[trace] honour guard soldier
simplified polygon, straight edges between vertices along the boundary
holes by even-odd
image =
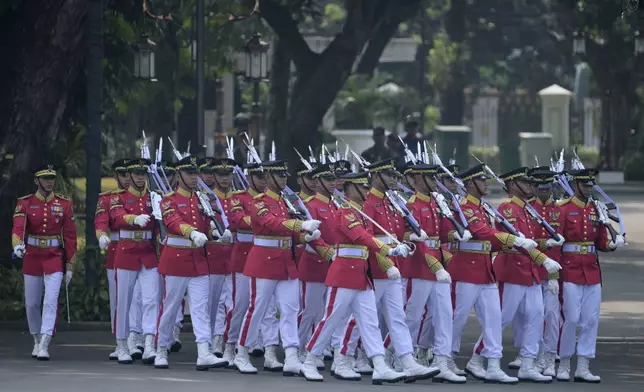
[[[296,170],[297,182],[301,192],[297,192],[301,200],[306,201],[310,199],[315,194],[316,182],[312,178],[312,171],[307,168],[303,163],[299,162]],[[301,257],[304,252],[305,246],[302,244],[297,244],[295,247],[295,258],[297,264],[301,258]],[[309,163],[314,168],[318,165],[315,163]]]
[[[110,203],[110,215],[114,215],[114,227],[119,229],[119,241],[115,257],[117,288],[117,303],[115,327],[117,343],[118,363],[131,365],[132,361],[126,341],[130,327],[129,313],[137,280],[141,286],[142,302],[142,326],[145,337],[145,346],[142,358],[145,364],[153,364],[155,354],[154,341],[159,304],[159,276],[157,272],[157,256],[154,240],[157,228],[155,222],[151,219],[152,207],[147,181],[147,172],[151,161],[142,158],[128,161],[126,168],[132,181],[127,191],[112,196]]]
[[[571,371],[570,360],[576,350],[578,360],[574,377],[575,381],[596,383],[600,383],[600,377],[592,374],[589,368],[591,359],[595,358],[601,299],[601,274],[597,251],[605,252],[612,251],[625,245],[625,238],[619,233],[613,239],[609,238],[607,227],[609,223],[604,214],[600,211],[592,198],[592,191],[597,173],[597,169],[584,169],[572,172],[574,196],[561,203],[562,223],[561,233],[566,240],[562,247],[563,312],[564,322],[560,339],[560,363],[556,379],[563,381],[569,381]],[[577,345],[576,346],[576,328],[580,325],[580,331]]]
[[[156,338],[157,350],[154,362],[155,367],[162,369],[168,368],[168,352],[173,341],[172,331],[176,321],[176,315],[186,292],[188,293],[192,322],[198,350],[196,369],[201,370],[226,366],[228,362],[214,356],[210,351],[211,328],[210,317],[211,313],[210,302],[210,281],[209,265],[204,248],[210,236],[210,227],[209,218],[203,213],[196,192],[198,177],[198,165],[195,157],[185,157],[176,164],[178,187],[176,191],[165,195],[161,204],[164,223],[167,229],[168,236],[164,250],[159,261],[159,272],[163,279],[163,295]]]
[[[542,375],[535,366],[535,362],[543,332],[543,322],[544,308],[539,267],[543,266],[549,273],[556,273],[561,267],[557,262],[549,258],[537,249],[533,249],[528,252],[522,252],[510,246],[504,246],[496,257],[494,264],[494,269],[499,285],[502,307],[502,330],[512,322],[516,315],[523,310],[523,325],[519,326],[522,338],[520,350],[521,364],[518,374],[519,380],[537,382],[552,382],[552,377]],[[531,178],[527,176],[528,167],[522,167],[501,175],[510,198],[499,205],[499,209],[506,219],[520,233],[528,238],[535,238],[533,219],[526,210],[526,203],[532,196],[532,189]],[[482,362],[478,354],[483,350],[479,341],[472,362],[477,363]],[[473,372],[481,370],[482,366],[474,368]]]
[[[468,229],[474,238],[466,242],[459,242],[453,251],[454,255],[450,263],[452,279],[456,281],[456,301],[453,324],[453,337],[452,352],[459,352],[461,337],[471,309],[474,307],[483,331],[484,348],[481,355],[488,359],[487,372],[483,371],[483,358],[478,355],[468,362],[467,368],[470,373],[483,378],[488,382],[511,383],[518,383],[518,378],[507,376],[500,368],[500,360],[502,356],[502,336],[500,298],[492,268],[491,252],[499,251],[503,245],[509,247],[516,246],[533,250],[537,245],[534,241],[498,231],[490,224],[481,200],[488,190],[485,167],[481,164],[462,172],[459,176],[466,186],[467,196],[461,202],[461,207],[468,222]],[[451,232],[450,237],[460,240],[459,232]],[[452,369],[456,374],[461,369]]]
[[[297,331],[297,315],[299,308],[299,283],[296,266],[292,253],[292,245],[295,240],[301,243],[317,240],[321,234],[317,229],[321,222],[314,220],[302,221],[288,217],[290,201],[283,198],[282,192],[286,185],[288,173],[286,162],[277,160],[267,162],[262,165],[265,172],[267,185],[266,192],[255,197],[253,201],[251,223],[254,232],[253,245],[249,253],[243,273],[250,278],[250,304],[242,323],[239,342],[234,364],[242,374],[252,374],[257,372],[250,362],[248,350],[258,338],[259,327],[272,300],[277,300],[280,316],[280,333],[285,353],[285,361],[282,372],[286,376],[298,374],[301,366],[297,354],[299,343]]]
[[[397,382],[405,378],[405,374],[396,372],[389,368],[384,361],[384,349],[378,326],[376,304],[372,281],[368,276],[367,258],[371,249],[377,259],[378,267],[385,271],[393,279],[399,279],[400,274],[394,264],[387,256],[397,254],[395,248],[391,248],[367,232],[349,204],[344,204],[333,208],[322,220],[322,227],[326,241],[335,245],[337,250],[325,281],[330,290],[327,300],[325,315],[316,327],[312,337],[307,346],[308,354],[302,368],[302,374],[308,381],[324,381],[317,369],[317,362],[333,335],[335,330],[344,323],[348,314],[353,313],[362,334],[363,342],[368,356],[372,358],[374,365],[372,381],[375,385],[385,382]],[[338,350],[334,350],[335,378],[347,380],[359,380],[360,376],[351,369],[348,362]],[[322,189],[328,190],[328,199],[335,187],[334,174],[328,163],[318,167],[314,172]]]
[[[34,340],[32,357],[41,360],[50,360],[48,348],[55,331],[55,325],[57,316],[59,291],[64,277],[66,286],[71,281],[77,246],[76,228],[71,199],[53,192],[57,174],[56,169],[51,165],[45,165],[34,170],[34,182],[37,188],[35,193],[19,198],[13,216],[12,243],[14,255],[22,260],[22,270],[24,277],[26,314],[30,332]]]
[[[129,159],[121,159],[114,162],[112,166],[112,170],[119,190],[100,193],[98,201],[95,216],[95,229],[100,249],[106,251],[105,262],[108,281],[108,288],[110,308],[110,316],[112,332],[114,335],[114,324],[116,305],[116,284],[114,264],[115,254],[119,236],[119,230],[115,228],[109,214],[110,200],[112,195],[120,193],[129,188],[130,184],[130,178],[127,172],[126,165]],[[109,355],[109,360],[118,360],[117,350]]]
[[[435,344],[435,363],[441,373],[434,378],[435,381],[446,381],[450,383],[466,383],[466,378],[453,373],[448,366],[451,361],[452,327],[453,310],[451,300],[451,277],[442,264],[442,259],[451,260],[452,254],[441,249],[441,233],[454,227],[446,224],[447,220],[440,219],[438,203],[429,195],[434,191],[438,167],[425,164],[413,164],[409,163],[404,172],[415,192],[407,202],[409,209],[421,226],[425,239],[410,231],[405,233],[405,239],[415,241],[418,249],[403,264],[401,271],[403,277],[407,279],[406,291],[408,296],[405,308],[407,325],[413,338],[418,338],[424,313],[430,313],[427,317],[433,325]],[[472,234],[464,233],[465,240]]]

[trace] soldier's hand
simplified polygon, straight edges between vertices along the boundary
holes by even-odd
[[[612,240],[609,244],[609,248],[612,250],[625,246],[625,241],[624,236],[620,234],[621,235],[617,235],[614,242]]]
[[[321,232],[320,231],[316,229],[310,234],[305,234],[304,238],[307,243],[320,238],[321,234]]]
[[[548,258],[544,261],[543,265],[546,269],[548,273],[554,273],[562,269],[561,265],[557,262],[549,258]]]
[[[110,238],[105,235],[101,235],[99,239],[99,246],[101,250],[106,250],[110,243]]]
[[[558,239],[556,240],[551,238],[546,241],[546,245],[549,249],[550,248],[557,246],[561,246],[565,242],[565,238],[560,234],[556,234],[558,235]]]
[[[549,281],[548,279],[547,290],[551,292],[552,294],[557,295],[559,294],[559,282],[555,279],[550,279]]]
[[[143,227],[147,225],[150,221],[150,216],[146,214],[142,214],[135,217],[134,221],[134,225],[136,225],[140,227]]]
[[[406,257],[410,254],[411,250],[407,245],[403,244],[400,244],[393,248],[388,252],[388,256],[399,256]]]
[[[436,274],[436,278],[438,282],[445,283],[451,283],[451,275],[444,269],[440,269]]]
[[[232,237],[233,237],[231,232],[229,229],[225,229],[224,233],[223,234],[220,239],[221,242],[228,243],[232,243]]]
[[[421,235],[419,236],[415,233],[411,233],[410,238],[411,241],[417,242],[421,242],[425,241],[428,237],[426,232],[423,230],[421,230]]]
[[[386,272],[388,279],[395,280],[397,280],[401,278],[401,276],[400,272],[397,267],[393,266],[386,271]]]
[[[26,252],[25,250],[25,246],[24,244],[20,244],[15,246],[13,251],[17,258],[23,258]]]
[[[206,235],[202,233],[197,231],[193,231],[190,235],[190,238],[197,247],[203,247],[207,241],[208,239]]]
[[[302,227],[303,231],[312,232],[318,229],[320,225],[321,222],[318,220],[307,220],[302,222]]]
[[[455,238],[460,242],[466,242],[473,238],[471,233],[469,230],[465,230],[462,236],[456,230],[454,233],[454,238]]]
[[[515,246],[517,246],[525,249],[529,251],[537,248],[538,244],[533,240],[528,238],[522,237],[516,237],[515,244]]]

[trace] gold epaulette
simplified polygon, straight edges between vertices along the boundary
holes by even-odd
[[[55,192],[55,196],[60,199],[68,201],[72,201],[70,200],[72,199],[67,196],[62,194],[56,193]]]
[[[33,194],[29,194],[18,198],[18,200],[24,200],[32,196],[33,196]]]
[[[512,199],[510,198],[505,198],[507,199],[502,200],[500,204],[508,203],[512,203]]]
[[[237,195],[242,194],[248,192],[245,190],[237,190],[232,192],[234,193],[232,194]]]
[[[114,191],[112,190],[110,190],[105,192],[99,193],[99,196],[104,196],[112,194]]]
[[[265,194],[264,193],[260,193],[253,197],[254,199],[258,199],[263,198]]]
[[[568,199],[564,199],[559,201],[557,201],[556,206],[559,207],[560,207],[568,203],[571,199],[569,197]]]
[[[163,195],[163,198],[165,198],[173,196],[175,193],[175,191],[171,191]]]
[[[416,198],[416,195],[415,194],[413,195],[407,200],[407,204],[411,204],[415,202]]]
[[[315,198],[314,194],[313,196],[310,196],[302,201],[305,203],[308,203]]]

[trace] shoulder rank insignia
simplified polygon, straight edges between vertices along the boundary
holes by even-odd
[[[34,194],[29,194],[18,198],[18,200],[23,200],[27,199],[33,195]]]
[[[513,210],[510,208],[506,208],[508,209],[503,209],[503,215],[507,218],[512,217],[513,213]]]
[[[466,216],[471,218],[472,217],[474,216],[474,213],[472,209],[466,209],[464,210],[463,211],[463,212]]]
[[[355,215],[353,213],[349,213],[345,215],[346,219],[350,222],[354,222],[356,219]]]
[[[22,208],[22,204],[17,204],[15,209],[14,214],[16,214],[20,212],[21,212]]]

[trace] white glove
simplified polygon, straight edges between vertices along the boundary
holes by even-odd
[[[523,238],[525,238],[525,236],[522,232],[518,232],[518,237]]]
[[[312,232],[318,229],[320,225],[321,222],[318,220],[307,220],[302,222],[302,227],[303,231]]]
[[[558,235],[558,240],[555,240],[551,238],[546,241],[546,246],[549,248],[551,248],[555,246],[561,246],[565,242],[565,238],[560,234],[556,234]]]
[[[321,234],[321,232],[317,229],[313,231],[312,234],[305,234],[304,238],[307,243],[320,238]]]
[[[99,239],[99,246],[101,250],[103,250],[107,249],[107,248],[110,243],[110,238],[104,235],[101,235]]]
[[[220,238],[220,241],[223,242],[228,243],[232,242],[232,234],[229,229],[225,229],[224,233],[223,234]]]
[[[555,279],[552,279],[548,280],[547,290],[551,292],[552,294],[557,295],[559,294],[559,284],[557,280]]]
[[[135,217],[134,221],[134,225],[136,225],[140,227],[143,227],[147,225],[150,221],[150,216],[146,214],[142,214]]]
[[[388,279],[395,280],[397,280],[401,278],[401,276],[400,272],[397,267],[393,266],[387,270],[386,273],[388,277]]]
[[[190,238],[197,247],[203,247],[208,240],[207,236],[206,235],[202,233],[197,231],[193,231],[190,235]]]
[[[406,244],[400,244],[395,247],[396,248],[390,248],[392,249],[388,252],[388,256],[399,256],[406,257],[410,254],[411,250]]]
[[[438,282],[445,283],[451,283],[451,275],[444,269],[440,269],[436,274],[436,278]]]
[[[469,230],[465,230],[462,237],[460,235],[457,230],[454,233],[454,237],[460,242],[466,242],[473,238],[471,233]]]
[[[518,236],[520,237],[516,237],[515,246],[517,246],[525,249],[529,251],[537,248],[538,245],[534,240]]]
[[[337,256],[337,251],[334,250],[333,256],[331,258],[330,262],[334,262],[336,260]]]
[[[162,199],[161,195],[155,192],[151,192],[150,195],[151,196],[152,214],[157,220],[162,220],[162,215],[161,208],[160,204]]]
[[[13,251],[17,258],[23,258],[26,252],[25,250],[25,246],[24,244],[20,244],[15,246]]]
[[[426,232],[423,230],[421,230],[421,234],[419,237],[416,233],[412,233],[410,236],[410,240],[416,242],[421,242],[425,241],[428,237]]]
[[[215,221],[210,220],[210,229],[212,230],[216,230],[216,226],[214,222]],[[217,237],[221,236],[218,233]]]
[[[625,246],[625,240],[622,234],[616,236],[615,241],[611,241],[609,244],[609,248],[612,250]]]
[[[67,286],[69,285],[70,281],[71,281],[73,276],[73,272],[71,270],[67,270],[65,276],[65,281]]]
[[[558,271],[562,269],[561,265],[557,262],[549,258],[548,258],[544,261],[543,265],[546,269],[548,273],[553,273]]]

